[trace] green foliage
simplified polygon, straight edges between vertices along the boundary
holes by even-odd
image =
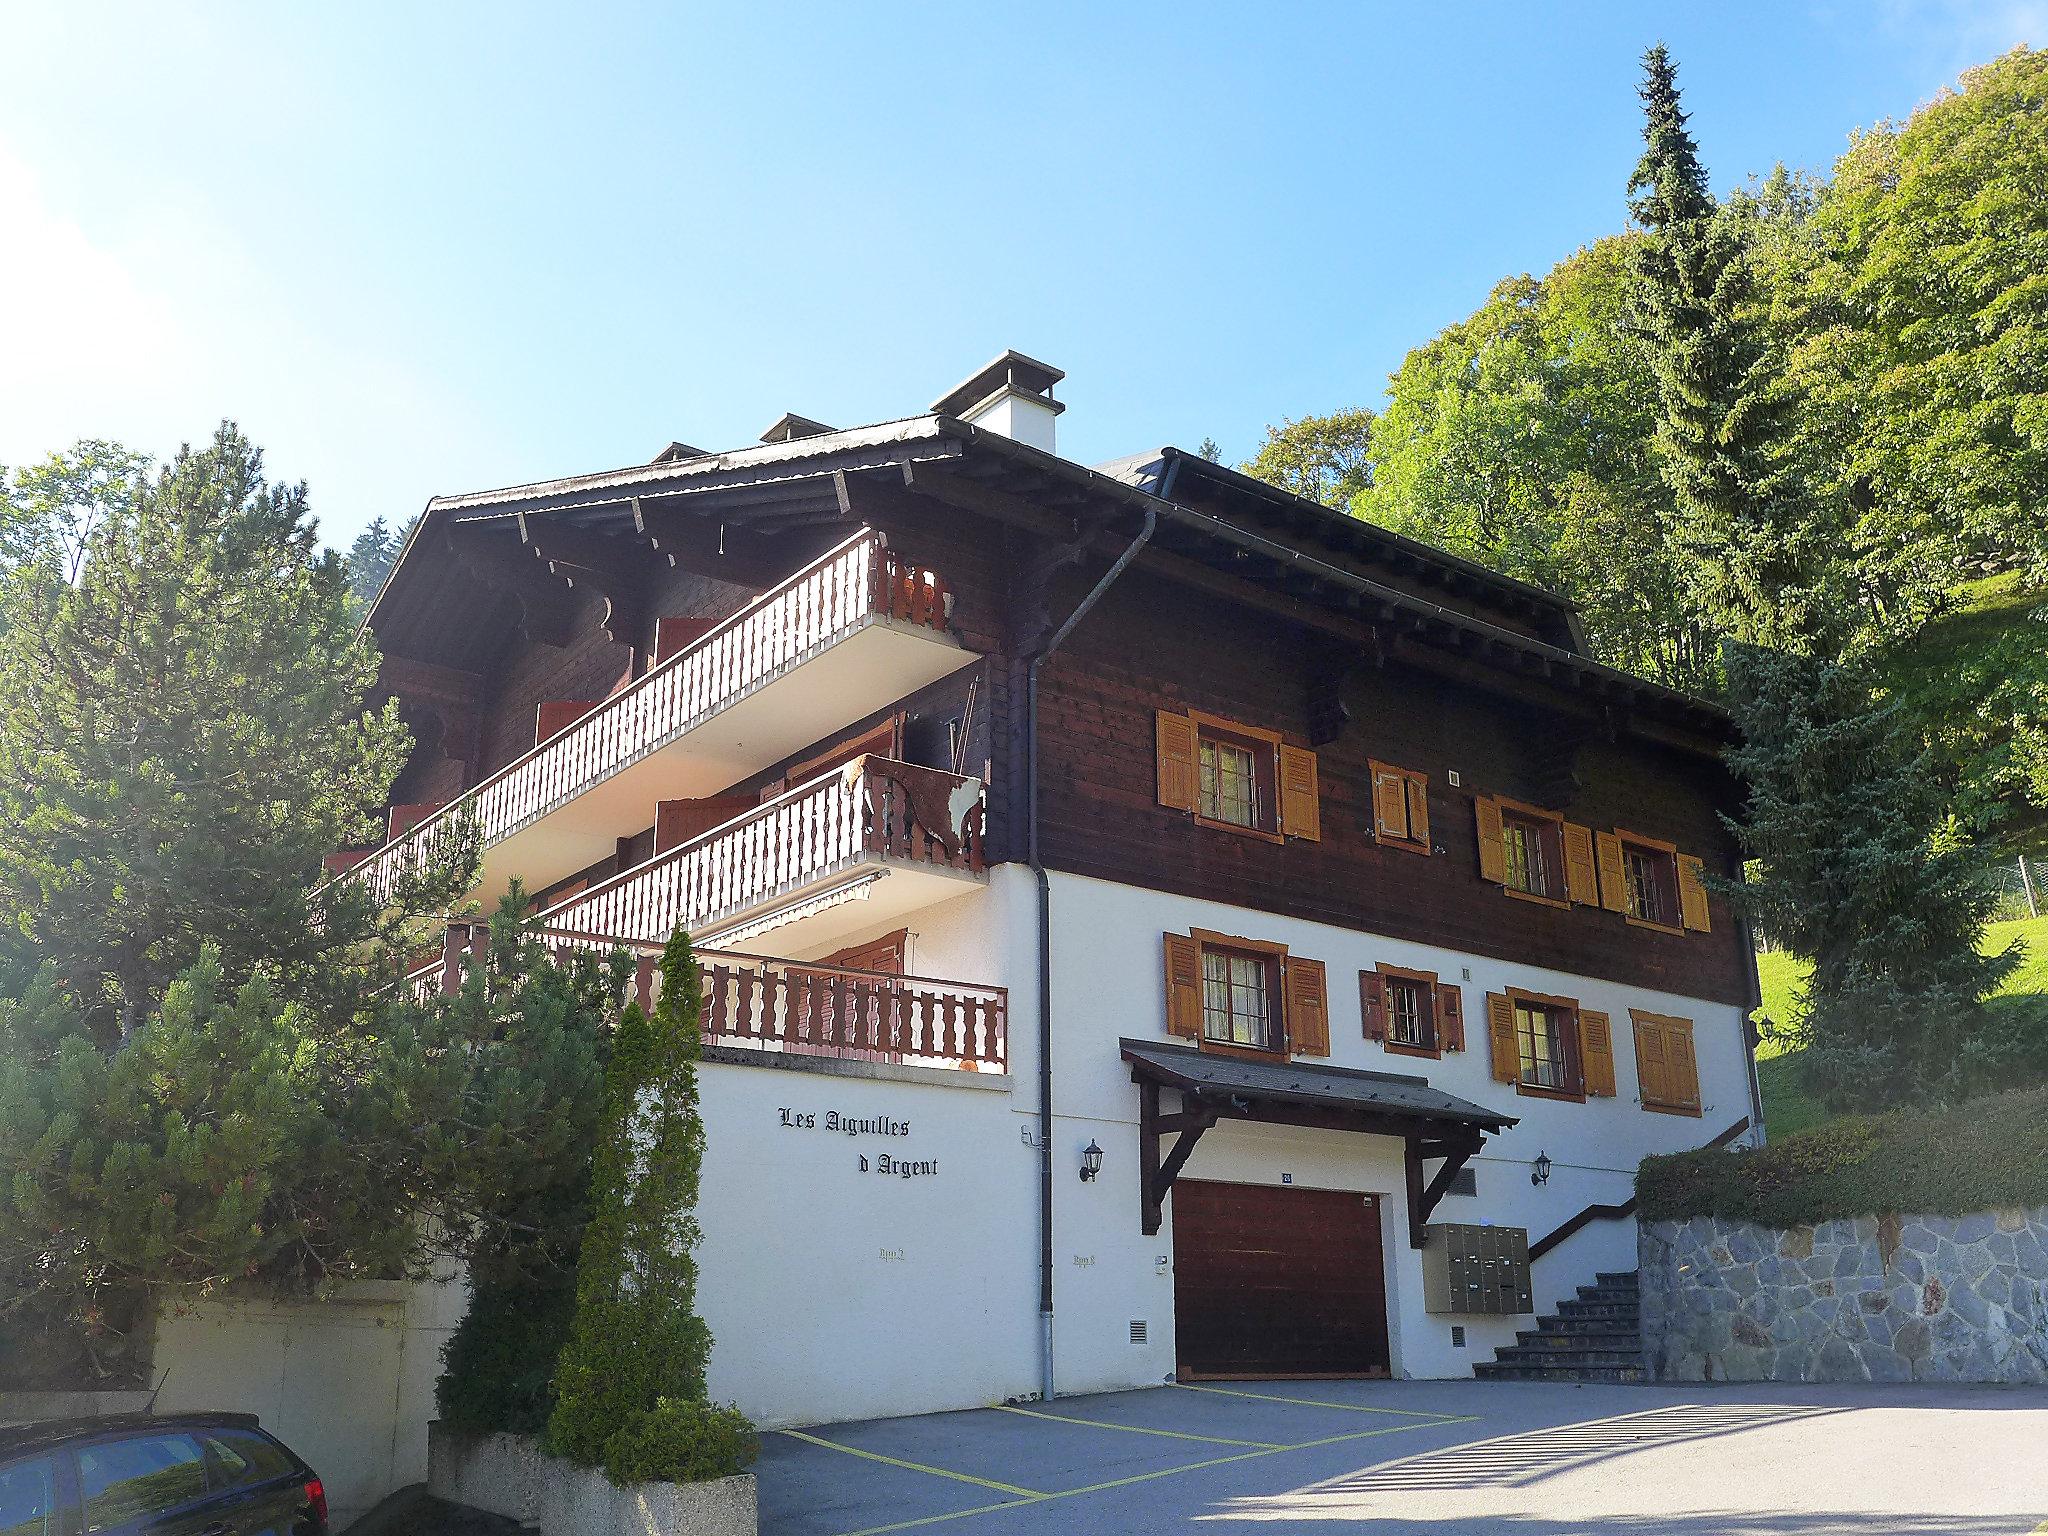
[[[32,573],[43,581],[76,582],[92,535],[104,524],[128,517],[150,459],[110,440],[84,439],[34,465],[0,473],[0,573]]]
[[[1730,691],[1744,740],[1728,757],[1749,795],[1739,836],[1761,867],[1751,881],[1728,892],[1773,935],[1815,966],[1793,1017],[1780,1021],[1784,1041],[1800,1049],[1802,1086],[1833,1108],[1860,1108],[1955,1094],[2009,1066],[2013,1041],[1990,1034],[1981,1003],[2019,963],[2018,949],[1986,957],[1976,947],[1993,899],[1978,855],[1954,836],[1946,801],[1896,706],[1876,699],[1858,670],[1819,658],[1743,647],[1730,653]]]
[[[1973,1099],[1936,1113],[1901,1111],[1874,1117],[1850,1117],[1770,1142],[1765,1148],[1733,1152],[1709,1150],[1645,1159],[1636,1178],[1642,1220],[1657,1221],[1711,1215],[1783,1228],[1840,1218],[1888,1214],[1958,1215],[2009,1207],[2048,1204],[2048,1088]]]
[[[0,1327],[69,1328],[87,1374],[117,1365],[127,1348],[119,1319],[141,1313],[136,1297],[172,1302],[241,1281],[300,1296],[348,1279],[423,1274],[442,1256],[464,1259],[481,1286],[568,1270],[584,1198],[573,1173],[585,1168],[599,1121],[606,1030],[622,999],[626,972],[583,955],[557,966],[519,925],[516,892],[498,916],[488,970],[471,966],[458,996],[417,1001],[400,989],[339,1004],[320,991],[291,996],[265,967],[234,986],[211,945],[167,988],[161,1004],[125,1042],[103,1050],[54,970],[45,970],[18,998],[0,999],[0,1272],[21,1286],[0,1298]]]
[[[1269,426],[1257,455],[1240,466],[1242,471],[1292,493],[1334,508],[1345,508],[1372,483],[1372,471],[1369,448],[1374,413],[1362,408],[1344,408],[1326,415],[1284,420],[1280,426]]]
[[[366,715],[360,705],[376,674],[377,654],[351,623],[341,562],[317,551],[304,488],[268,485],[260,453],[229,424],[202,451],[185,450],[125,508],[110,495],[76,582],[17,582],[15,621],[0,639],[0,921],[24,934],[104,1039],[129,1033],[209,942],[231,987],[259,964],[307,965],[338,936],[313,930],[304,891],[323,854],[368,836],[408,744],[394,707]]]
[[[686,934],[678,928],[663,953],[661,996],[651,1019],[630,1005],[620,1021],[605,1082],[604,1129],[592,1164],[591,1211],[578,1260],[575,1320],[556,1372],[557,1403],[547,1433],[547,1448],[580,1464],[630,1468],[637,1478],[686,1478],[699,1463],[696,1448],[721,1444],[715,1422],[663,1404],[702,1404],[711,1337],[695,1308],[695,1248],[701,1237],[695,1215],[704,1144],[696,1070],[700,1055],[701,976]],[[686,1459],[673,1466],[658,1461],[665,1448]],[[673,1423],[649,1425],[650,1415],[679,1414]]]
[[[402,527],[394,528],[381,516],[373,519],[353,541],[345,556],[351,609],[359,617],[367,613],[404,546],[418,520],[417,515]]]
[[[435,1388],[440,1420],[464,1431],[479,1434],[505,1432],[538,1437],[546,1428],[556,1402],[553,1381],[557,1361],[568,1336],[576,1300],[572,1277],[565,1275],[548,1280],[490,1281],[474,1284],[467,1312],[442,1351],[444,1368]]]
[[[758,1457],[759,1439],[753,1425],[737,1408],[663,1396],[650,1411],[634,1415],[606,1442],[602,1466],[612,1482],[622,1487],[645,1481],[695,1482],[715,1480],[742,1472]]]

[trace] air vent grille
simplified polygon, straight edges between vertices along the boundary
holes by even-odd
[[[1134,1319],[1129,1321],[1129,1340],[1132,1345],[1145,1345],[1148,1341],[1148,1322],[1144,1319]]]

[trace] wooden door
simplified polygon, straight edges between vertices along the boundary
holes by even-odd
[[[1177,1181],[1171,1195],[1174,1243],[1177,1362],[1181,1379],[1215,1378],[1384,1376],[1390,1368],[1378,1198],[1354,1193],[1186,1181]]]

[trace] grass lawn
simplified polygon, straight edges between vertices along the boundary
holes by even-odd
[[[1796,1052],[1784,1052],[1767,1040],[1758,1050],[1758,1072],[1765,1108],[1767,1131],[1775,1137],[1806,1129],[1830,1117],[1822,1107],[1799,1091],[1795,1080]],[[1983,949],[1996,953],[2016,937],[2026,941],[2026,958],[1998,995],[2048,994],[2048,917],[1993,924],[1986,927]],[[1763,1015],[1782,1022],[1791,1016],[1798,987],[1803,984],[1811,968],[1786,953],[1775,952],[1758,955]]]

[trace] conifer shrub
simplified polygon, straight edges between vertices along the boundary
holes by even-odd
[[[590,1214],[578,1260],[574,1317],[553,1381],[557,1397],[544,1439],[545,1449],[582,1465],[599,1466],[616,1482],[707,1480],[740,1471],[753,1457],[752,1428],[736,1411],[704,1403],[711,1335],[695,1308],[695,1248],[702,1237],[695,1215],[704,1146],[696,1067],[700,1057],[701,975],[685,933],[678,929],[663,954],[661,996],[651,1017],[629,1004],[619,1024],[607,1073],[603,1126],[592,1166]]]

